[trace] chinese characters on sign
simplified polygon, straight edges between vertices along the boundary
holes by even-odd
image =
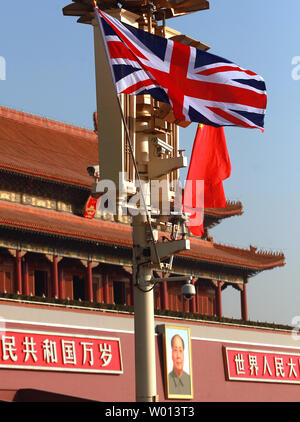
[[[296,383],[300,383],[300,353],[292,353],[272,351],[230,348],[224,348],[225,354],[224,353],[227,378],[228,380],[251,381],[273,382]]]
[[[4,367],[28,369],[58,370],[86,372],[107,373],[114,373],[118,374],[123,373],[120,340],[117,338],[95,337],[84,337],[73,335],[38,332],[26,332],[19,330],[6,331],[6,332],[0,336],[0,367]]]

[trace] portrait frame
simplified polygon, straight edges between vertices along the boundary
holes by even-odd
[[[194,395],[193,386],[193,379],[191,349],[191,343],[190,328],[181,326],[171,325],[164,325],[162,330],[163,336],[164,373],[164,378],[165,394],[167,399],[193,399]],[[180,336],[180,337],[184,344],[184,361],[183,365],[184,387],[182,387],[180,392],[176,393],[176,381],[174,385],[172,378],[173,368],[174,363],[172,357],[172,347],[171,343],[174,336]]]

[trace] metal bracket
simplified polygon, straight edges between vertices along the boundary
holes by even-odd
[[[187,167],[187,157],[183,156],[177,156],[179,157],[165,158],[153,158],[149,161],[148,166],[148,175],[149,179],[157,179],[165,175],[174,170],[176,170],[180,168]]]
[[[158,254],[161,260],[165,259],[173,255],[178,252],[185,250],[189,250],[190,248],[190,240],[185,238],[182,238],[182,239],[170,241],[162,242],[158,242],[155,246]],[[156,264],[161,264],[157,260],[154,247],[151,243],[150,245],[151,256],[151,261]]]

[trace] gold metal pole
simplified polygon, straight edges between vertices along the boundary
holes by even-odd
[[[149,160],[149,135],[143,131],[147,126],[147,121],[140,121],[137,128],[136,151],[137,163],[135,158],[126,121],[117,92],[115,90],[115,95],[118,101],[120,113],[125,129],[140,188],[140,192],[143,205],[138,215],[132,217],[133,259],[134,281],[134,315],[135,349],[136,397],[136,402],[152,402],[157,400],[156,385],[156,364],[155,341],[154,314],[154,303],[153,284],[150,282],[153,277],[153,271],[151,263],[143,263],[143,259],[142,254],[143,250],[149,247],[149,242],[155,245],[155,230],[152,229],[150,211],[150,182],[147,176],[143,176],[142,181],[139,175],[141,170],[143,170]],[[98,22],[99,30],[102,40],[102,44],[108,63],[110,62],[103,29],[97,10],[95,10]],[[114,82],[114,75],[111,66],[109,64],[111,80]],[[144,194],[143,190],[143,186],[146,187],[145,191],[149,194]],[[155,248],[158,262],[159,257]],[[99,108],[98,113],[102,112]]]

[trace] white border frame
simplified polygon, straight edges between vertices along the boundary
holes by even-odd
[[[39,370],[46,371],[70,372],[74,372],[104,374],[122,374],[124,373],[120,338],[114,337],[96,336],[80,334],[63,333],[48,331],[27,330],[23,329],[8,328],[3,331],[11,332],[31,334],[49,335],[65,337],[91,339],[98,340],[106,340],[115,341],[118,343],[120,358],[120,363],[121,369],[119,370],[88,369],[73,368],[57,367],[36,366],[22,365],[12,365],[0,364],[0,368],[19,369]],[[0,337],[1,338],[3,334],[1,334]]]
[[[224,357],[226,364],[225,370],[226,376],[226,380],[231,381],[241,381],[260,382],[273,383],[278,384],[276,383],[293,384],[300,384],[300,379],[298,380],[267,379],[263,378],[249,378],[233,376],[230,376],[229,371],[229,364],[227,350],[234,351],[252,352],[259,353],[269,353],[281,355],[296,356],[300,358],[300,352],[298,353],[291,352],[291,353],[272,350],[258,349],[253,349],[235,348],[223,346]],[[300,365],[298,370],[300,371]],[[299,373],[299,379],[300,377],[300,372]]]
[[[163,344],[164,366],[165,392],[166,399],[185,399],[190,400],[194,398],[193,374],[192,361],[191,336],[191,332],[190,327],[186,327],[182,326],[165,324],[163,327]],[[189,367],[191,393],[187,395],[177,394],[169,394],[168,369],[168,353],[166,333],[167,329],[178,330],[178,335],[180,335],[180,331],[184,331],[187,335],[188,341]]]

